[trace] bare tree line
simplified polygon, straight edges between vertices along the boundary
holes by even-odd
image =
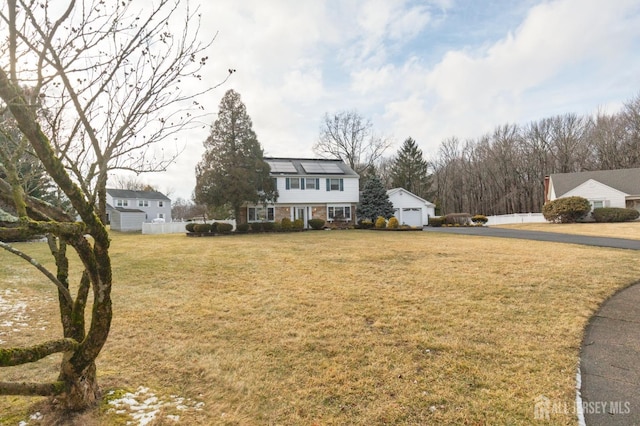
[[[494,131],[479,138],[462,141],[455,137],[447,139],[441,143],[436,159],[432,162],[434,199],[442,214],[457,212],[491,215],[534,212],[540,212],[544,201],[544,177],[549,174],[640,167],[640,94],[624,105],[620,112],[613,114],[599,112],[593,116],[579,116],[575,114],[560,115],[521,125],[508,124],[497,127]]]

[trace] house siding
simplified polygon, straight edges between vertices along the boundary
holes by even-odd
[[[579,196],[587,199],[590,201],[603,201],[605,207],[626,207],[626,194],[594,180],[589,180],[582,184],[562,195],[562,197]]]
[[[278,204],[295,204],[332,203],[357,203],[359,200],[359,179],[352,177],[339,177],[335,176],[329,177],[318,177],[319,185],[319,189],[287,189],[286,184],[287,178],[301,178],[297,176],[283,177],[277,176]],[[343,191],[327,191],[327,179],[338,178],[342,179],[343,187]],[[316,177],[305,177],[305,179],[309,178],[316,179]]]
[[[405,223],[412,225],[427,225],[429,218],[435,216],[435,207],[429,202],[402,188],[398,188],[387,191],[390,200],[395,210],[395,215],[401,225]],[[417,220],[413,215],[417,213],[406,209],[420,209],[420,223],[411,223]]]

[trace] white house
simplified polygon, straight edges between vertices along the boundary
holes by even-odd
[[[416,226],[418,227],[427,225],[429,217],[435,216],[435,204],[432,203],[402,188],[395,188],[387,191],[387,194],[395,210],[394,216],[398,219],[399,223],[411,226]]]
[[[266,157],[265,161],[269,164],[271,170],[270,175],[275,181],[278,193],[278,197],[275,203],[266,206],[260,205],[247,205],[243,212],[248,222],[271,221],[280,222],[284,217],[291,220],[302,219],[307,228],[309,219],[315,218],[322,219],[331,224],[340,224],[353,223],[355,219],[355,209],[359,199],[359,175],[341,160],[286,158],[278,158]]]
[[[107,189],[107,218],[112,230],[123,231],[141,231],[143,222],[171,222],[171,201],[168,197],[161,193],[156,191],[142,191],[115,189]]]
[[[626,169],[591,171],[572,173],[551,174],[545,180],[545,202],[565,197],[578,196],[588,199],[591,204],[592,208],[607,207],[615,207],[640,209],[640,168]]]

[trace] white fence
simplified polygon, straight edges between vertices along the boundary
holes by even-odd
[[[182,233],[186,233],[185,225],[189,222],[170,222],[166,223],[142,223],[142,234],[161,234]],[[207,221],[207,223],[220,222],[230,223],[235,229],[235,220],[216,220],[214,221]]]
[[[488,216],[487,226],[496,225],[512,224],[527,223],[542,223],[546,222],[545,218],[543,217],[542,213],[523,213],[519,214],[515,214],[492,216]]]

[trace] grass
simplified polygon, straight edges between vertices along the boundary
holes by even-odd
[[[148,236],[113,233],[114,291],[114,318],[111,335],[97,363],[104,390],[132,391],[144,386],[166,401],[181,396],[205,408],[180,410],[170,403],[160,410],[155,424],[175,424],[167,416],[180,414],[180,424],[258,425],[263,424],[311,425],[376,424],[533,424],[534,399],[541,395],[568,405],[570,412],[553,414],[550,424],[574,424],[575,377],[582,334],[589,317],[609,295],[639,279],[640,269],[637,252],[530,241],[424,233],[387,233],[360,231],[322,231],[298,233],[186,239],[184,235]],[[5,346],[59,335],[53,288],[31,271],[19,272],[23,262],[5,253],[0,253],[0,297],[26,303],[22,317],[27,324],[44,324],[41,328],[0,331]],[[31,365],[3,369],[3,380],[33,380],[56,377],[56,356]],[[38,409],[37,400],[19,397],[0,397],[0,424],[12,424]],[[96,425],[124,424],[127,417],[102,408],[89,416]],[[17,245],[46,260],[46,245],[33,243]],[[0,309],[0,325],[8,314]]]
[[[495,227],[537,231],[554,232],[574,234],[590,236],[601,236],[619,238],[636,239],[640,239],[640,221],[632,221],[634,222],[614,223],[585,223],[563,224],[541,223],[516,224],[504,225],[500,225]]]

